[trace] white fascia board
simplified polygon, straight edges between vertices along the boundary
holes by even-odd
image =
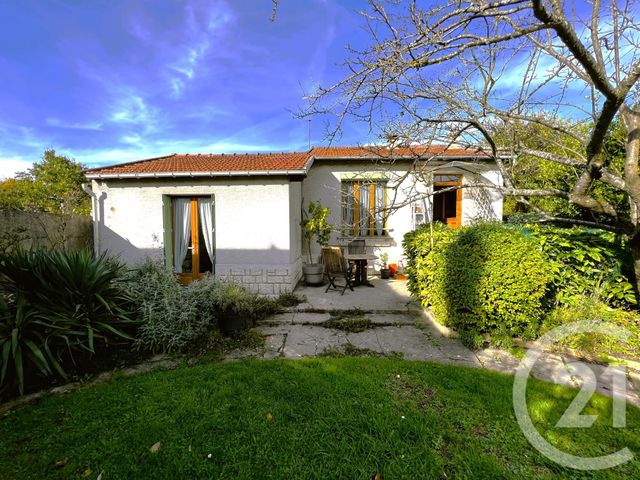
[[[206,177],[227,177],[250,176],[284,176],[307,175],[307,169],[300,170],[268,170],[260,171],[256,170],[244,171],[206,171],[184,172],[166,172],[144,173],[124,173],[102,174],[86,174],[86,178],[91,179],[138,179],[161,178],[183,178]]]

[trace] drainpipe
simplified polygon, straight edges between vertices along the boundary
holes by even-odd
[[[93,228],[94,246],[94,250],[98,255],[100,252],[100,230],[99,226],[100,216],[99,218],[100,213],[98,196],[95,193],[88,185],[83,183],[81,186],[84,192],[88,194],[92,200],[92,212]]]

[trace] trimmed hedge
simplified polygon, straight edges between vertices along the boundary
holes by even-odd
[[[497,223],[484,223],[453,230],[440,224],[426,225],[406,235],[403,244],[408,259],[409,289],[426,306],[431,308],[440,322],[457,330],[465,343],[471,346],[478,346],[484,341],[484,335],[489,334],[494,342],[509,341],[510,337],[532,338],[538,333],[543,319],[553,316],[554,309],[581,305],[588,298],[611,307],[628,309],[637,304],[633,287],[629,280],[630,253],[614,234],[597,230],[576,227],[564,228],[547,225],[516,225]]]
[[[403,243],[408,260],[409,290],[426,305],[430,307],[440,322],[457,330],[466,344],[476,346],[481,342],[484,334],[489,334],[497,341],[514,337],[532,338],[537,332],[544,315],[548,288],[552,278],[549,266],[537,242],[519,229],[498,223],[485,223],[454,230],[438,224],[426,225],[406,235]]]

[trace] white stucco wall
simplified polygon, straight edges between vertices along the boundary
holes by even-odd
[[[299,186],[293,186],[287,177],[236,177],[231,178],[136,180],[93,181],[92,188],[100,200],[97,225],[99,229],[100,251],[108,250],[132,264],[146,257],[162,259],[164,255],[162,199],[164,195],[215,195],[215,210],[216,276],[233,279],[251,286],[254,290],[267,294],[276,294],[283,290],[292,290],[299,277],[300,262],[299,247],[295,242],[298,233],[292,230],[291,211]]]
[[[98,199],[94,204],[95,247],[121,256],[127,263],[134,263],[148,257],[164,259],[162,196],[215,195],[216,275],[246,284],[259,293],[274,294],[293,289],[300,278],[304,250],[300,226],[301,205],[306,209],[310,200],[319,201],[332,210],[331,222],[337,226],[330,243],[345,245],[352,239],[341,236],[340,183],[344,174],[383,173],[389,179],[388,200],[394,207],[387,223],[389,237],[367,237],[368,250],[379,255],[383,251],[389,253],[389,263],[403,263],[402,238],[414,228],[411,204],[397,207],[408,199],[430,192],[430,187],[406,172],[411,167],[407,161],[390,164],[356,161],[316,160],[304,181],[292,180],[287,177],[221,177],[193,179],[172,179],[92,181],[92,188]],[[473,187],[483,183],[501,184],[499,172],[492,170],[479,175],[453,168],[437,172],[463,174],[462,225],[482,220],[500,220],[502,216],[502,196],[498,190]],[[431,197],[426,197],[427,221],[430,221]],[[319,257],[319,248],[315,243],[311,246],[313,255]]]
[[[341,223],[340,183],[344,174],[363,174],[375,172],[386,175],[389,180],[388,187],[388,205],[394,207],[388,218],[387,225],[390,238],[366,237],[368,251],[378,255],[385,250],[389,256],[389,263],[404,263],[402,244],[403,236],[414,228],[411,204],[403,205],[408,199],[423,196],[431,191],[431,186],[417,180],[415,176],[407,173],[411,166],[410,162],[399,162],[389,163],[334,160],[316,160],[303,184],[302,192],[305,210],[310,201],[320,201],[322,205],[331,209],[331,222],[336,226],[330,243],[345,246],[352,238],[344,238],[338,230]],[[462,209],[462,224],[467,225],[480,220],[502,220],[502,195],[497,189],[475,188],[470,187],[484,183],[502,184],[498,170],[485,172],[480,176],[454,167],[437,171],[438,174],[463,174]],[[432,198],[427,196],[423,200],[426,205],[426,218],[430,222]],[[319,245],[312,243],[312,254],[318,257],[320,249]]]
[[[466,171],[463,176],[463,187],[462,210],[462,225],[468,225],[480,221],[498,221],[502,220],[503,212],[503,196],[500,190],[492,188],[478,188],[484,185],[490,185],[501,186],[503,181],[499,170],[493,170],[480,174],[474,174]]]

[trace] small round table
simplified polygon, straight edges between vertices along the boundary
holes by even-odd
[[[345,254],[344,258],[350,262],[354,262],[356,266],[355,283],[356,286],[361,285],[365,285],[371,287],[375,286],[368,281],[367,271],[368,261],[372,261],[378,259],[377,255],[362,253],[354,254]]]

